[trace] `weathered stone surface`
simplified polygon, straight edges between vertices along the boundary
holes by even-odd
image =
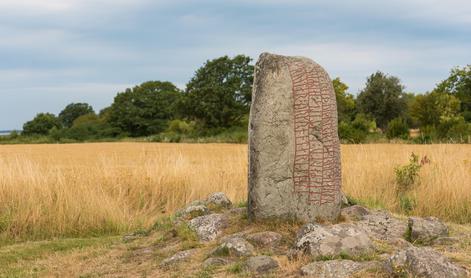
[[[204,268],[214,266],[220,266],[228,264],[230,262],[228,259],[224,258],[216,257],[206,259],[203,263],[203,266]]]
[[[195,253],[195,250],[193,249],[189,249],[191,250],[187,250],[178,252],[172,256],[163,260],[160,264],[160,267],[168,267],[175,264],[182,262],[186,260],[190,257]]]
[[[270,231],[265,231],[267,232],[260,232],[251,234],[246,237],[247,239],[248,240],[259,246],[266,247],[273,247],[277,246],[280,242],[282,238],[282,236],[278,233]]]
[[[433,244],[442,245],[450,245],[455,244],[461,241],[460,240],[458,237],[438,237],[440,238],[436,238],[433,242]]]
[[[437,218],[433,217],[422,218],[416,217],[410,217],[408,221],[409,234],[411,242],[417,242],[423,244],[431,244],[436,238],[448,236],[449,232],[448,231],[448,227]]]
[[[222,192],[218,192],[211,194],[208,198],[206,202],[208,206],[215,206],[219,207],[230,208],[232,205],[232,203],[228,197]]]
[[[319,225],[311,224],[309,232],[306,233],[297,240],[295,244],[295,249],[311,255],[315,257],[324,256],[338,256],[342,254],[347,254],[353,256],[368,254],[374,251],[374,246],[364,230],[359,229],[356,225],[350,224],[339,224],[327,227]]]
[[[238,215],[242,215],[247,214],[247,209],[246,207],[243,207],[239,208],[233,208],[228,211],[232,214]]]
[[[413,277],[426,277],[430,278],[455,277],[467,277],[467,273],[465,269],[452,263],[445,257],[431,248],[427,247],[418,248],[414,247],[410,247],[407,249],[399,251],[392,255],[385,263],[385,269],[390,275],[399,276],[409,275]]]
[[[256,257],[251,257],[247,259],[246,265],[247,267],[250,272],[263,273],[274,270],[275,269],[279,267],[279,265],[277,261],[268,256],[254,256]]]
[[[255,249],[254,246],[244,239],[239,237],[234,237],[226,240],[220,245],[212,252],[212,256],[229,256],[244,257],[253,255]]]
[[[189,227],[195,231],[201,241],[209,241],[213,240],[222,233],[222,230],[227,227],[228,223],[226,216],[222,214],[211,214],[197,217],[189,221]]]
[[[209,209],[204,205],[193,205],[189,206],[182,212],[181,217],[191,219],[200,216],[206,215],[210,213]]]
[[[374,267],[378,264],[375,262],[357,262],[349,260],[331,260],[329,261],[324,261],[314,262],[307,265],[301,268],[301,275],[310,277],[323,278],[344,278],[351,277],[357,273],[363,270]]]
[[[249,196],[248,200],[249,218],[297,218],[310,223],[319,218],[331,221],[338,219],[342,199],[341,195],[340,148],[337,130],[337,115],[335,96],[330,78],[321,66],[306,57],[288,57],[264,53],[260,57],[256,65],[249,129]]]
[[[394,217],[389,213],[385,211],[375,211],[363,216],[363,220],[356,222],[356,226],[357,225],[368,233],[369,236],[376,239],[388,241],[392,241],[398,238],[403,238],[406,233],[407,229],[407,225],[406,221],[401,220]]]
[[[369,214],[370,213],[369,210],[361,206],[357,205],[353,205],[342,209],[341,211],[341,215],[351,220],[358,221],[356,220],[361,220],[365,217],[364,216]]]

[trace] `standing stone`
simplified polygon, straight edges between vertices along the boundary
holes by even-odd
[[[250,219],[272,218],[295,218],[306,221],[313,221],[317,219],[336,220],[340,214],[341,198],[340,146],[337,131],[337,112],[335,95],[330,78],[322,67],[308,58],[300,57],[289,57],[263,53],[256,64],[249,129],[249,186],[248,207]]]

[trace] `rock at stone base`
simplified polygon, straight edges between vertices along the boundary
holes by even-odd
[[[200,216],[206,215],[210,213],[209,209],[204,205],[191,205],[193,206],[189,206],[183,211],[182,216],[182,217],[190,219]]]
[[[247,239],[248,240],[259,246],[272,248],[276,246],[281,242],[282,236],[278,233],[270,231],[265,231],[267,232],[260,232],[251,234],[246,237]]]
[[[433,244],[442,245],[451,245],[459,242],[460,241],[459,238],[455,237],[439,237],[433,241]]]
[[[226,208],[230,208],[232,205],[232,203],[228,197],[222,192],[218,192],[211,194],[208,198],[206,202],[208,206],[222,207]]]
[[[437,218],[433,217],[422,218],[416,217],[409,217],[408,224],[410,239],[413,242],[417,242],[423,244],[430,244],[436,239],[440,237],[444,237],[448,236],[449,232],[448,231],[448,227]]]
[[[244,239],[239,237],[233,237],[226,240],[214,250],[213,249],[212,256],[231,256],[244,257],[253,255],[255,249],[254,246]]]
[[[314,262],[307,265],[301,268],[301,275],[310,277],[323,278],[345,278],[350,277],[355,274],[363,270],[374,267],[379,263],[375,262],[357,262],[349,260],[331,260],[329,261],[324,261]]]
[[[203,216],[197,217],[189,221],[188,225],[191,229],[195,231],[200,241],[210,241],[216,239],[217,236],[221,234],[223,229],[227,227],[228,223],[226,216],[222,214],[211,214]]]
[[[295,244],[295,249],[315,257],[324,256],[330,256],[335,257],[343,254],[355,256],[373,253],[375,249],[373,244],[366,233],[355,225],[346,223],[344,224],[337,224],[332,226],[324,227],[325,226],[311,224],[312,226],[309,232],[300,237]]]
[[[423,247],[419,248],[415,247],[411,247],[397,252],[390,257],[385,264],[385,269],[390,275],[397,276],[410,275],[414,277],[441,278],[445,277],[450,278],[457,277],[462,278],[467,277],[467,271],[463,268],[452,263],[445,257],[431,248],[429,247]]]
[[[359,221],[354,223],[362,229],[366,231],[369,236],[375,239],[387,241],[391,241],[399,238],[403,238],[406,233],[407,229],[407,225],[406,221],[401,220],[394,217],[388,212],[384,211],[375,211],[363,216],[364,220]]]
[[[268,256],[254,256],[256,257],[251,257],[247,259],[246,265],[249,271],[252,272],[263,273],[274,270],[275,269],[279,267],[279,265],[277,261]]]
[[[342,209],[340,214],[347,218],[354,221],[363,220],[365,215],[371,214],[369,213],[371,212],[367,209],[361,206],[357,205],[353,205]]]
[[[190,250],[181,251],[168,258],[163,260],[160,264],[160,267],[164,267],[163,268],[171,266],[184,261],[188,259],[189,257],[195,253],[195,251],[194,249],[190,249]]]
[[[215,266],[220,266],[228,264],[230,262],[228,259],[222,258],[207,258],[203,263],[203,267],[205,268]]]

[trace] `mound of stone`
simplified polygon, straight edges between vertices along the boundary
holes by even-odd
[[[295,250],[301,251],[314,257],[327,256],[335,257],[346,254],[352,256],[357,256],[374,252],[374,246],[367,233],[354,224],[344,223],[330,226],[323,226],[315,224],[310,224],[304,227],[298,235],[295,245]]]
[[[228,197],[222,192],[217,192],[212,194],[207,198],[206,203],[209,206],[217,207],[230,208],[232,205],[232,203]]]
[[[419,248],[415,247],[411,247],[397,252],[388,259],[385,264],[385,268],[388,273],[393,276],[398,276],[402,277],[406,275],[414,277],[441,278],[445,277],[450,278],[464,278],[468,275],[467,271],[463,268],[450,262],[447,258],[429,247],[423,247]]]
[[[254,246],[244,239],[239,237],[231,237],[224,241],[212,252],[212,256],[229,256],[244,257],[253,255],[255,250]]]
[[[277,246],[280,242],[282,238],[282,236],[278,233],[270,231],[266,231],[264,232],[260,232],[251,234],[246,236],[247,240],[251,241],[252,242],[256,245],[261,247],[265,247],[272,248]]]
[[[195,252],[194,248],[189,250],[187,250],[178,252],[172,256],[163,260],[160,264],[160,267],[164,268],[169,267],[178,263],[180,263],[189,259]]]
[[[271,271],[279,267],[279,265],[277,261],[276,261],[272,258],[268,256],[254,256],[256,257],[251,257],[247,259],[246,263],[247,269],[251,272],[259,273],[263,273]]]
[[[375,239],[387,241],[394,241],[398,238],[403,238],[407,231],[408,227],[406,221],[401,220],[392,216],[389,212],[383,211],[374,211],[369,214],[363,215],[363,220],[356,222],[357,225],[362,229],[366,231],[369,236]]]
[[[332,260],[328,261],[324,261],[314,262],[307,265],[301,268],[301,275],[309,277],[324,278],[344,278],[351,277],[356,274],[362,271],[376,266],[378,262],[357,262],[350,260]]]
[[[197,217],[189,221],[188,224],[191,229],[195,231],[200,241],[211,241],[215,239],[222,233],[223,229],[227,227],[228,223],[227,217],[223,214],[210,214],[198,217]]]
[[[437,218],[433,217],[422,218],[416,217],[410,217],[408,221],[409,235],[411,242],[415,242],[423,244],[431,244],[435,240],[441,237],[447,237],[449,234],[448,227]]]
[[[341,211],[341,215],[344,216],[344,217],[354,221],[363,220],[365,215],[371,214],[370,213],[370,211],[364,207],[362,206],[357,205],[353,205],[342,209]]]

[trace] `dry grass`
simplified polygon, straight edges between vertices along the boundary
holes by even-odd
[[[247,149],[246,145],[207,144],[101,143],[96,144],[44,145],[22,145],[0,146],[0,239],[36,239],[57,236],[76,236],[109,234],[151,225],[160,214],[172,212],[191,200],[202,198],[215,191],[225,191],[236,203],[246,199],[247,167]],[[398,211],[399,207],[395,194],[394,167],[407,162],[411,152],[428,156],[432,162],[420,171],[420,185],[413,193],[418,205],[412,213],[420,215],[433,215],[456,222],[471,222],[471,145],[347,145],[342,148],[343,187],[347,194],[365,203]]]

